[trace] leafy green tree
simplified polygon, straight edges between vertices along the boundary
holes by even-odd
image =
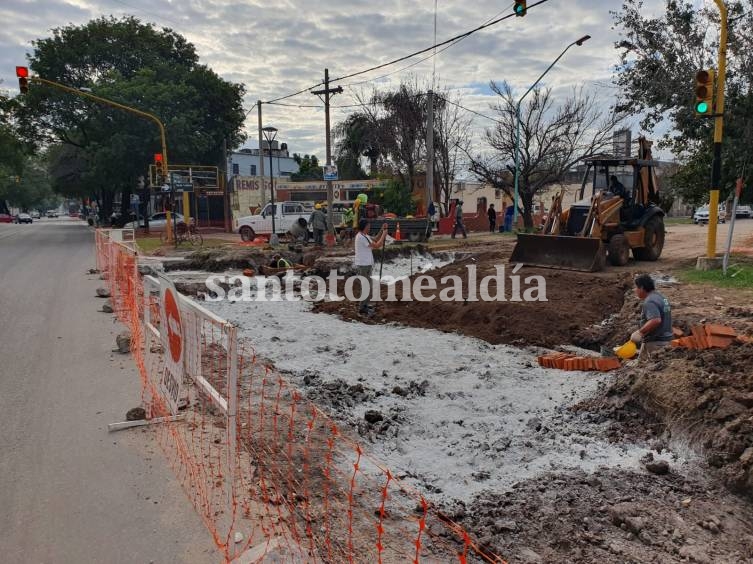
[[[394,213],[399,216],[405,216],[415,213],[416,209],[416,204],[413,199],[410,191],[406,190],[405,185],[397,179],[392,179],[387,182],[385,187],[376,193],[375,203],[379,203],[384,208],[385,212],[389,212]]]
[[[15,130],[15,125],[13,117],[15,106],[15,102],[0,93],[0,212],[5,213],[8,196],[16,187],[16,180],[23,174],[26,149]]]
[[[155,115],[165,124],[169,163],[214,165],[220,163],[223,138],[232,146],[238,146],[245,138],[241,130],[244,119],[242,106],[243,86],[226,82],[205,66],[200,64],[193,45],[172,30],[142,23],[134,17],[116,19],[111,17],[93,20],[83,25],[53,29],[51,37],[34,41],[34,51],[29,57],[31,67],[39,76],[76,88],[88,88],[95,94]],[[115,195],[120,194],[125,206],[138,177],[145,174],[154,154],[161,151],[158,127],[152,121],[43,85],[33,83],[19,114],[25,137],[39,145],[63,145],[51,151],[50,170],[55,188],[66,194],[97,196],[104,214],[108,215]],[[65,157],[72,157],[71,162],[64,162]]]
[[[21,172],[18,176],[11,178],[3,178],[0,182],[0,200],[5,200],[12,206],[18,207],[23,211],[28,211],[34,209],[48,209],[55,201],[55,197],[52,191],[44,162],[38,158],[28,157],[25,161]]]
[[[293,158],[295,162],[299,165],[299,171],[291,175],[291,180],[296,181],[319,180],[323,180],[323,170],[316,156],[314,155],[306,155],[302,156],[298,153],[294,153]]]
[[[337,157],[339,172],[342,179],[348,179],[359,180],[367,177],[361,166],[361,158],[367,158],[369,162],[369,173],[372,178],[378,174],[378,161],[382,153],[379,140],[379,130],[369,113],[364,111],[351,114],[334,128],[334,134],[337,140]]]
[[[697,71],[716,67],[719,32],[719,16],[717,8],[711,3],[698,11],[693,2],[672,0],[666,2],[664,14],[655,18],[646,16],[640,0],[624,0],[622,9],[613,13],[615,25],[621,36],[615,45],[621,55],[621,64],[617,67],[614,80],[621,94],[621,107],[634,115],[643,115],[641,125],[650,132],[668,119],[672,127],[661,139],[660,146],[671,150],[684,164],[673,177],[673,185],[687,202],[697,205],[708,199],[710,186],[713,133],[713,120],[695,117],[693,109],[694,78]],[[753,92],[750,87],[753,82],[753,37],[749,31],[753,25],[753,0],[727,2],[729,13],[729,33],[721,191],[724,198],[730,193],[738,176],[752,165],[749,148],[753,145]]]

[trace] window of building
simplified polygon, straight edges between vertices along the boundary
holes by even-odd
[[[237,163],[233,163],[232,166],[232,174],[235,175],[239,175],[240,173],[239,168],[239,164]]]
[[[257,174],[257,167],[255,164],[251,164],[253,165],[250,165],[250,175],[252,176],[256,176]]]

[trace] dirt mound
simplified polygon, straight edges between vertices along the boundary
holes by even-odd
[[[626,370],[595,399],[581,404],[578,409],[594,411],[618,422],[612,429],[612,439],[623,439],[627,436],[656,439],[659,444],[672,440],[687,440],[695,448],[703,453],[709,465],[720,469],[726,485],[736,492],[753,497],[753,368],[753,344],[736,344],[725,350],[688,351],[684,350],[672,350],[667,352],[662,359],[638,370]]]
[[[546,269],[526,268],[519,270],[521,295],[534,284],[527,285],[525,279],[531,276],[541,275],[546,282],[546,302],[509,301],[513,296],[511,278],[512,270],[500,254],[488,252],[466,258],[425,274],[435,279],[437,289],[422,292],[425,297],[435,296],[431,302],[409,301],[376,302],[377,315],[366,323],[396,322],[408,326],[437,329],[446,332],[454,332],[479,338],[493,344],[535,345],[551,347],[571,343],[576,335],[583,327],[595,324],[621,309],[629,280],[624,273],[609,273],[593,274]],[[458,276],[464,283],[464,298],[468,296],[469,266],[476,266],[477,291],[484,276],[493,276],[497,265],[506,267],[506,286],[504,294],[508,301],[439,301],[439,294],[453,285],[449,282],[442,283],[443,277]],[[356,303],[345,302],[321,302],[316,305],[316,311],[335,314],[347,319],[364,320],[358,317]],[[496,282],[489,284],[489,295],[495,295],[497,290]],[[382,286],[382,299],[388,298],[388,289]],[[397,293],[398,299],[403,291],[399,288]]]
[[[480,495],[470,504],[457,503],[446,511],[447,516],[472,531],[482,543],[511,562],[568,562],[610,564],[657,562],[668,563],[682,562],[725,563],[753,562],[753,508],[741,500],[702,481],[684,478],[675,473],[659,476],[614,470],[600,470],[593,474],[548,475],[518,484],[511,491],[503,493],[491,492]]]
[[[718,288],[702,285],[692,285],[675,283],[661,284],[656,289],[671,301],[672,309],[673,325],[689,335],[692,326],[708,322],[721,323],[734,328],[741,334],[748,332],[753,326],[753,308],[728,306],[729,303],[743,303],[753,299],[753,293],[748,290]],[[618,312],[593,325],[583,327],[574,337],[574,345],[599,351],[602,346],[610,348],[624,342],[638,327],[641,309],[641,301],[635,296],[632,282],[625,293],[623,306]]]

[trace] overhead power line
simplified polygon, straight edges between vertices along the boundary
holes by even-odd
[[[338,77],[330,80],[330,83],[337,82],[365,74],[406,60],[452,43],[470,36],[480,31],[496,25],[510,18],[517,17],[513,12],[508,14],[444,41],[404,56],[398,58],[382,64],[376,65],[370,68]],[[285,96],[279,97],[269,101],[268,103],[280,101],[305,93],[314,88],[321,86],[324,83],[320,82],[314,85]],[[541,5],[550,0],[540,0],[528,6],[528,10]]]
[[[397,74],[422,63],[423,62],[433,58],[452,47],[458,44],[468,37],[468,34],[455,41],[452,42],[437,51],[435,46],[431,54],[396,70],[376,77],[360,81],[348,83],[344,87],[351,87],[372,82]],[[482,25],[486,25],[495,19],[508,10],[506,9],[499,12],[485,21]]]

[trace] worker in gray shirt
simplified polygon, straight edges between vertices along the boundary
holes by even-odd
[[[631,336],[631,340],[637,344],[641,344],[640,358],[645,359],[669,345],[673,338],[671,311],[669,300],[655,289],[655,283],[649,274],[642,274],[635,279],[635,292],[637,297],[643,300],[641,319],[641,326]]]
[[[327,228],[327,221],[326,216],[322,210],[321,204],[317,203],[313,212],[310,217],[309,222],[313,232],[315,245],[324,245],[324,235]]]

